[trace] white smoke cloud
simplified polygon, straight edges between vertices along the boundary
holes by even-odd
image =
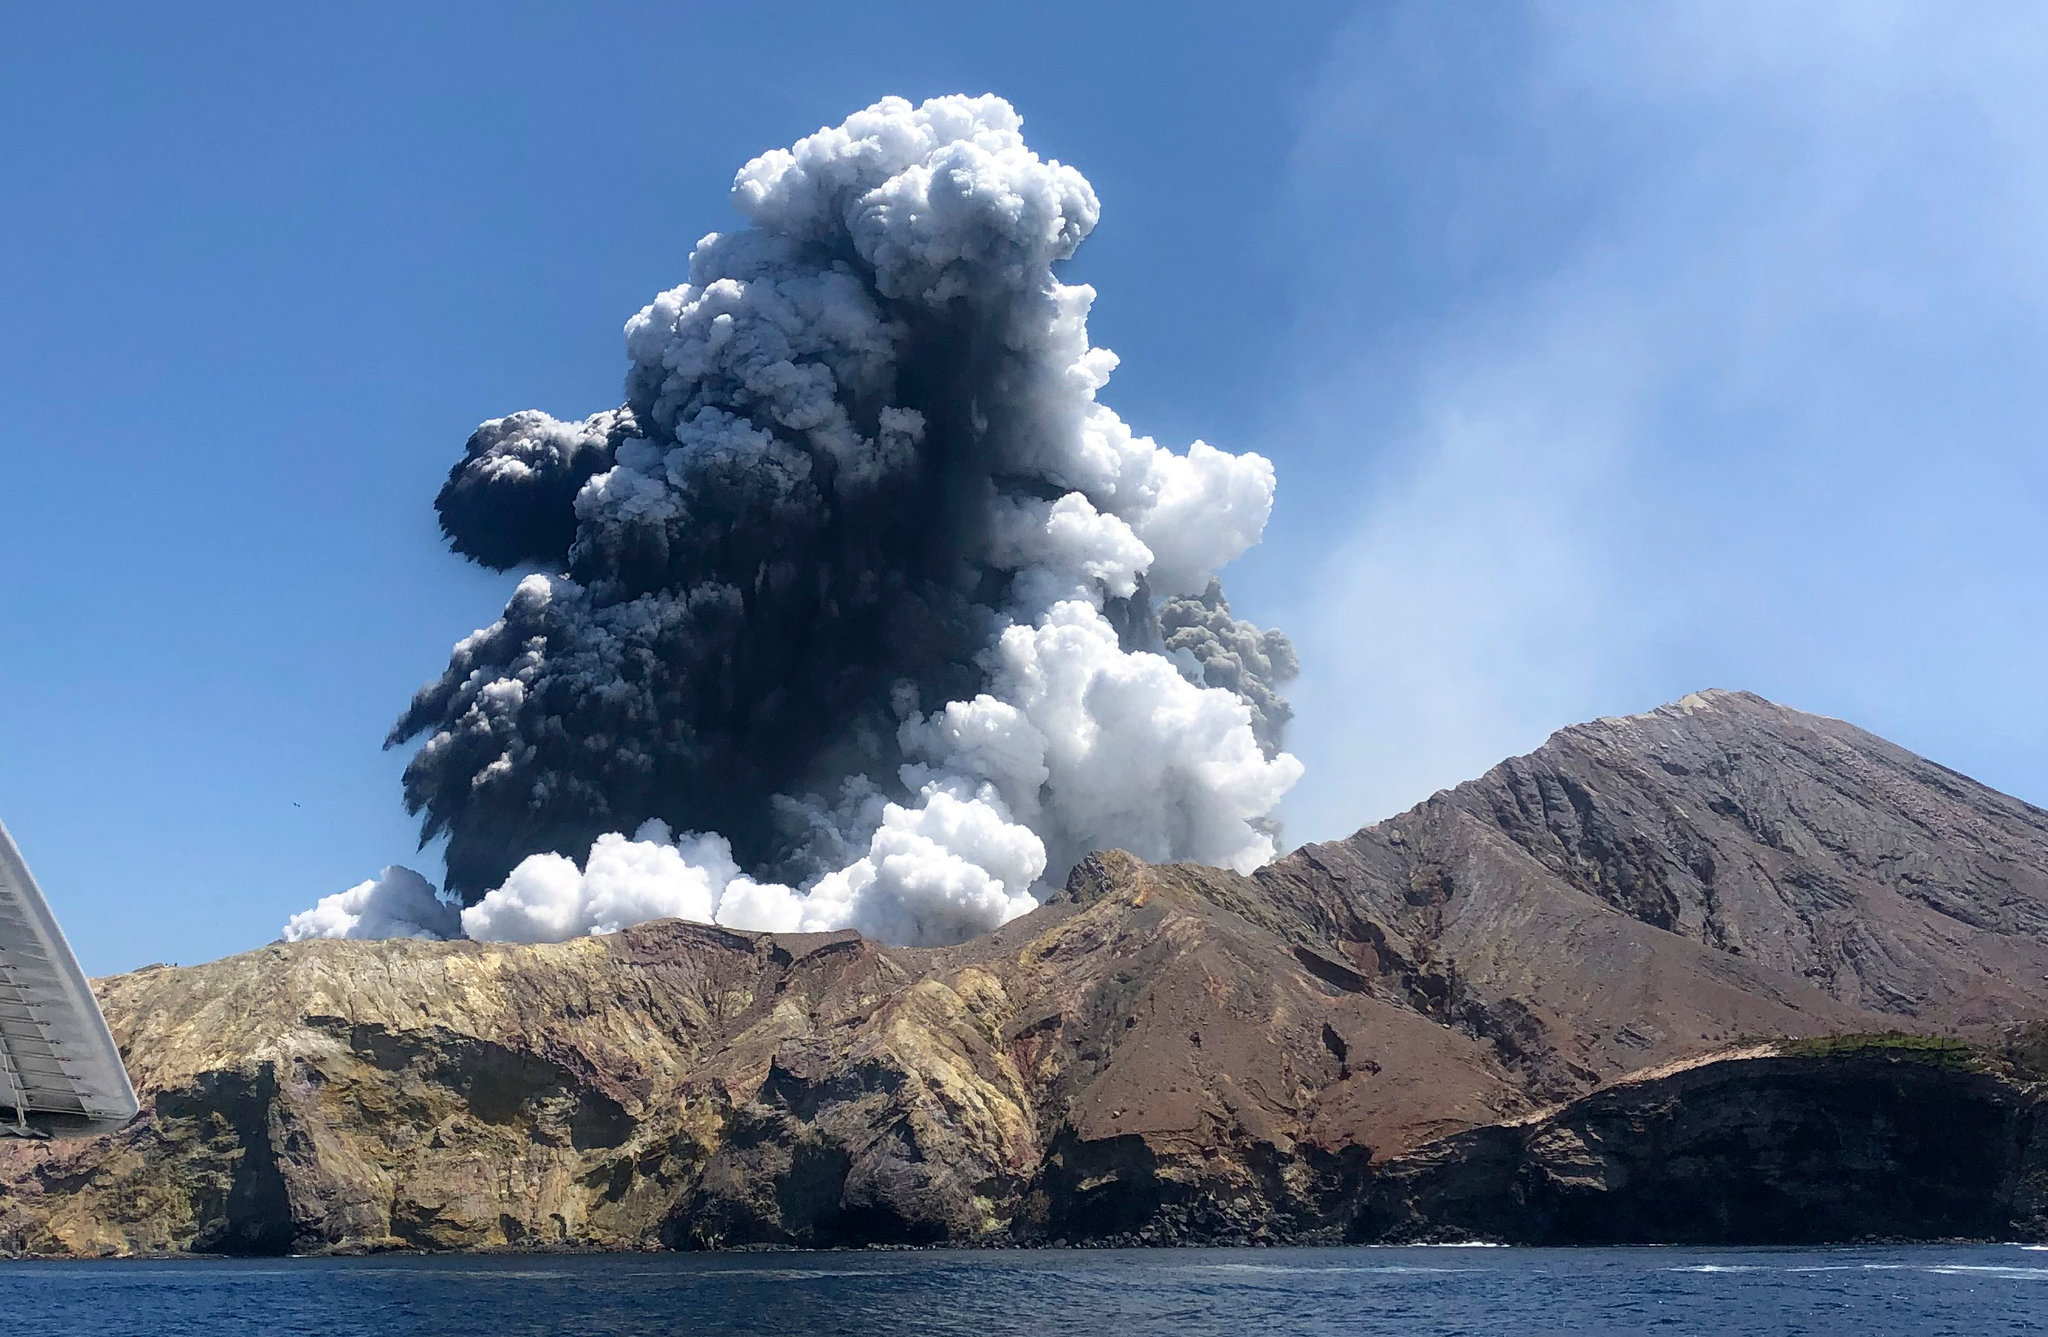
[[[281,932],[286,942],[318,938],[378,939],[387,938],[441,939],[458,935],[460,927],[456,908],[440,898],[426,878],[408,868],[397,865],[385,867],[377,877],[321,899],[312,908],[292,915]]]
[[[1292,755],[1261,747],[1248,697],[1205,681],[1192,655],[1167,656],[1155,601],[1202,594],[1220,569],[1259,540],[1274,501],[1271,463],[1195,442],[1183,455],[1136,434],[1096,398],[1117,360],[1086,337],[1093,290],[1052,276],[1097,222],[1097,198],[1082,175],[1025,147],[1017,113],[998,97],[949,97],[915,106],[893,97],[740,170],[732,197],[752,228],[699,242],[687,283],[658,297],[626,324],[633,411],[575,429],[519,418],[520,441],[611,441],[627,420],[649,435],[625,440],[574,497],[577,554],[662,552],[700,531],[724,478],[790,509],[792,523],[819,513],[818,490],[878,486],[916,459],[930,426],[917,410],[884,406],[865,436],[847,406],[885,398],[907,354],[900,308],[989,311],[999,346],[968,416],[989,476],[1045,479],[1059,495],[989,494],[971,562],[1009,577],[986,615],[980,691],[968,699],[923,703],[907,679],[896,692],[894,749],[880,773],[847,775],[838,806],[794,795],[777,799],[811,831],[801,849],[817,871],[798,887],[748,878],[719,834],[674,835],[662,821],[597,837],[580,867],[563,853],[531,854],[460,916],[471,938],[552,941],[665,916],[780,931],[852,928],[893,943],[953,943],[1025,913],[1087,852],[1110,847],[1249,870],[1275,854],[1270,814],[1302,770]],[[424,744],[414,769],[432,776],[444,758],[498,754],[462,791],[527,781],[520,720],[566,657],[548,649],[565,625],[581,638],[573,664],[618,701],[641,689],[630,668],[647,625],[688,627],[710,586],[616,600],[597,585],[540,574],[524,580],[501,622],[464,641],[432,707],[447,720]],[[1142,601],[1141,634],[1119,630],[1110,601]],[[850,244],[864,267],[817,263],[818,247]],[[786,578],[764,561],[754,584]]]
[[[1232,692],[1198,686],[1161,654],[1126,652],[1099,607],[1082,599],[1058,603],[1033,626],[1014,625],[1004,630],[989,659],[989,691],[905,723],[906,752],[929,757],[932,772],[986,780],[1022,821],[1047,835],[1052,865],[1062,873],[1092,850],[1118,846],[1151,860],[1182,858],[1248,872],[1274,856],[1274,842],[1260,822],[1300,776],[1300,763],[1284,752],[1268,761],[1252,732],[1250,707]]]
[[[884,941],[910,943],[959,941],[1036,908],[1032,887],[1047,867],[1045,846],[1030,829],[1011,820],[1002,800],[986,786],[972,791],[957,782],[936,781],[926,787],[916,808],[888,803],[865,855],[802,891],[779,885],[745,884],[733,886],[717,921],[732,927],[772,931],[813,931],[853,928]]]
[[[504,883],[461,914],[461,928],[471,939],[537,942],[608,932],[656,918],[673,917],[757,931],[803,932],[852,928],[890,942],[955,941],[1026,912],[1038,904],[1030,890],[1046,868],[1045,847],[1029,829],[1010,820],[993,790],[968,791],[934,783],[915,808],[885,803],[865,855],[804,889],[752,880],[739,870],[723,837],[688,834],[677,840],[659,820],[645,823],[632,839],[609,833],[595,842],[582,869],[562,854],[534,855],[522,861]]]
[[[615,833],[598,838],[581,870],[570,858],[557,854],[534,855],[521,862],[506,881],[482,902],[461,912],[461,929],[471,939],[525,942],[559,941],[586,933],[608,933],[649,919],[673,917],[711,923],[728,888],[745,883],[724,840],[714,835],[673,839],[665,823],[651,819],[630,839]]]

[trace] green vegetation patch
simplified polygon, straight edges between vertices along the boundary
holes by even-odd
[[[2020,1076],[2029,1081],[2048,1081],[2048,1023],[2036,1022],[2013,1028],[2007,1032],[2000,1050],[2002,1056]]]
[[[1906,1059],[1962,1069],[1981,1069],[1985,1055],[1978,1047],[1959,1039],[1895,1031],[1851,1034],[1783,1041],[1779,1046],[1780,1054],[1792,1057],[1830,1058],[1887,1058]]]

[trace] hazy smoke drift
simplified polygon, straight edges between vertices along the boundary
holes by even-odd
[[[1096,195],[1079,172],[1030,152],[1011,106],[996,97],[886,100],[739,171],[732,198],[750,226],[698,242],[685,284],[658,296],[626,325],[626,405],[575,424],[529,410],[479,427],[436,504],[454,550],[492,568],[530,567],[499,621],[465,639],[392,730],[392,744],[426,736],[405,777],[425,838],[447,834],[448,882],[472,937],[551,940],[673,913],[745,928],[854,928],[899,943],[956,941],[1030,909],[1042,887],[1096,847],[1250,869],[1275,853],[1269,814],[1301,769],[1279,746],[1287,708],[1274,689],[1295,663],[1285,638],[1232,619],[1214,574],[1259,539],[1273,500],[1270,463],[1197,444],[1178,455],[1136,435],[1095,397],[1117,360],[1086,340],[1092,290],[1053,277],[1098,220]]]

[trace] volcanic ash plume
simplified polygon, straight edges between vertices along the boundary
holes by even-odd
[[[528,568],[499,620],[456,645],[447,672],[419,692],[389,740],[425,739],[405,774],[406,798],[429,839],[446,834],[448,879],[471,937],[547,941],[672,914],[756,930],[854,928],[897,944],[955,942],[1025,912],[1088,851],[1110,847],[1249,870],[1275,854],[1272,810],[1302,768],[1280,748],[1292,647],[1232,616],[1215,574],[1259,539],[1274,495],[1269,461],[1196,443],[1179,455],[1135,434],[1096,398],[1117,361],[1086,338],[1092,290],[1054,277],[1098,220],[1096,194],[1078,172],[1027,149],[1011,106],[991,96],[885,101],[741,169],[732,196],[748,227],[699,241],[684,284],[658,296],[626,324],[626,404],[575,424],[527,410],[480,426],[436,503],[453,549],[493,569]]]

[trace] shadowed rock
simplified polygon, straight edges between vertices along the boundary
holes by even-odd
[[[2048,1238],[2048,1098],[2038,1070],[2016,1069],[1997,1054],[1952,1041],[1930,1045],[1893,1035],[1849,1043],[1773,1046],[1602,1089],[1540,1119],[1469,1130],[1380,1167],[1369,1208],[1353,1223],[1354,1236],[1377,1239],[1476,1238],[1534,1245],[1663,1243],[1791,1245],[1856,1240],[1975,1238],[2001,1240]]]

